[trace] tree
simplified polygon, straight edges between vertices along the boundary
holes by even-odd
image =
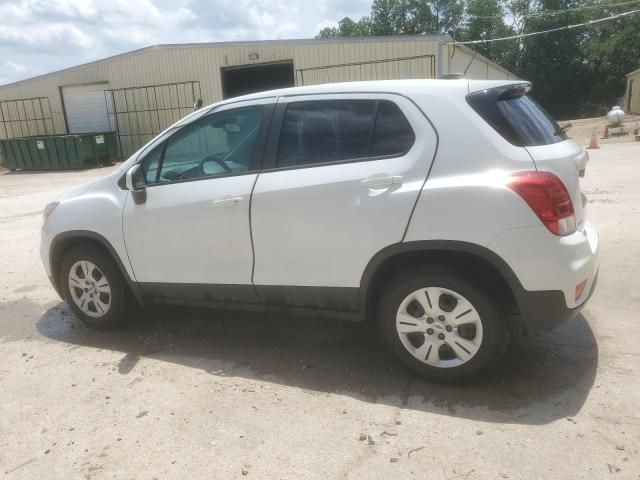
[[[462,23],[464,16],[466,2],[463,0],[432,0],[426,2],[435,18],[433,33],[445,33],[450,35],[454,38],[456,38],[457,31]]]
[[[523,78],[532,81],[534,87],[532,93],[554,117],[562,119],[573,117],[588,110],[586,86],[589,82],[588,68],[584,52],[587,30],[583,28],[559,31],[526,38],[522,40],[523,50],[519,65],[516,73]],[[559,15],[539,15],[528,17],[527,28],[532,32],[538,32],[560,27],[584,22],[591,13],[587,10],[571,10]],[[576,7],[573,0],[540,0],[536,13],[563,10]]]
[[[505,4],[505,12],[509,15],[512,20],[512,27],[516,35],[521,35],[528,32],[528,19],[536,7],[537,0],[507,0]],[[514,71],[520,70],[524,47],[521,40],[517,40],[513,42],[513,47],[509,64]]]
[[[435,18],[429,7],[428,2],[421,0],[374,0],[371,9],[371,31],[373,35],[423,34],[426,33],[432,33],[435,23]]]
[[[370,35],[371,27],[371,23],[369,17],[363,17],[357,23],[348,17],[345,17],[339,21],[337,27],[326,27],[321,30],[317,36],[317,38],[329,38],[342,37],[363,36]]]
[[[580,109],[590,113],[604,113],[614,104],[617,98],[625,94],[626,84],[626,74],[640,67],[640,13],[628,17],[624,17],[611,22],[603,23],[592,29],[589,33],[585,48],[586,61],[589,68],[589,86],[587,96],[589,103]],[[609,15],[620,12],[620,8],[602,10],[602,16]]]
[[[339,22],[337,26],[324,28],[318,33],[318,38],[326,38],[371,35],[391,35],[414,34],[445,33],[455,36],[463,20],[465,7],[465,0],[373,0],[370,16],[361,18],[357,23],[347,16]]]
[[[473,49],[534,84],[532,95],[556,118],[574,118],[578,116],[603,114],[624,92],[626,81],[625,74],[640,67],[640,13],[609,22],[516,39],[471,45]],[[356,22],[345,16],[336,26],[323,29],[318,36],[324,38],[369,35],[388,35],[446,33],[458,41],[492,39],[543,31],[584,22],[633,9],[636,6],[615,6],[622,0],[373,0],[370,15]],[[586,6],[599,8],[577,8]]]
[[[467,4],[466,13],[467,20],[460,32],[460,39],[465,40],[487,40],[509,36],[514,34],[513,28],[507,26],[504,20],[504,12],[502,4],[497,0],[469,0]],[[508,68],[511,64],[513,44],[502,42],[489,42],[473,45],[474,49],[486,57]]]

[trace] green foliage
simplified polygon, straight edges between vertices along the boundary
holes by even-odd
[[[427,2],[419,0],[374,0],[371,9],[371,14],[372,34],[377,35],[406,34],[420,34],[432,32],[435,24],[435,19],[428,6]]]
[[[498,38],[514,35],[515,33],[514,29],[506,25],[504,18],[505,12],[502,4],[497,0],[468,0],[466,7],[466,12],[467,20],[457,39],[462,41],[469,40],[478,40]],[[502,42],[500,43],[491,43],[474,45],[474,49],[491,60],[509,69],[512,63],[514,45],[509,42]]]
[[[339,21],[337,27],[326,27],[321,30],[317,36],[317,38],[326,38],[347,37],[364,36],[371,35],[371,21],[369,17],[363,17],[357,23],[348,17],[346,17]]]
[[[473,45],[474,50],[534,84],[533,95],[558,119],[589,115],[602,115],[625,91],[625,74],[640,67],[640,14],[581,28],[572,29],[519,39]],[[341,20],[337,26],[324,28],[317,37],[324,38],[378,35],[425,34],[446,33],[457,41],[491,39],[547,30],[580,23],[631,10],[640,9],[640,3],[620,6],[614,4],[629,0],[373,0],[370,15],[355,21],[347,17]]]
[[[585,44],[585,57],[589,70],[589,77],[587,97],[591,102],[591,109],[597,108],[600,113],[607,111],[610,106],[614,105],[616,99],[624,94],[626,87],[626,74],[640,68],[640,14],[637,14],[602,24],[591,31],[588,40]],[[610,12],[615,13],[620,12],[620,7]],[[640,8],[640,4],[633,7]]]

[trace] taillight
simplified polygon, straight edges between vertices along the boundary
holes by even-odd
[[[512,174],[507,182],[507,186],[520,195],[528,204],[540,219],[551,232],[561,236],[570,235],[576,231],[576,224],[572,201],[563,182],[555,175],[549,172],[538,171],[520,172]]]

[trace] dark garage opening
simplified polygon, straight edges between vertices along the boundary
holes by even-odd
[[[235,67],[227,67],[221,69],[222,84],[222,91],[224,99],[241,95],[268,90],[293,86],[295,86],[293,61]]]

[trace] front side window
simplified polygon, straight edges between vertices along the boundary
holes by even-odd
[[[402,112],[395,103],[385,100],[322,100],[316,101],[293,102],[287,105],[280,137],[276,167],[291,167],[363,159],[384,156],[402,155],[407,152],[413,143],[415,137],[410,125]]]
[[[149,154],[143,162],[143,169],[148,184],[163,183],[231,174],[243,173],[249,171],[264,106],[252,106],[211,114],[186,126]]]

